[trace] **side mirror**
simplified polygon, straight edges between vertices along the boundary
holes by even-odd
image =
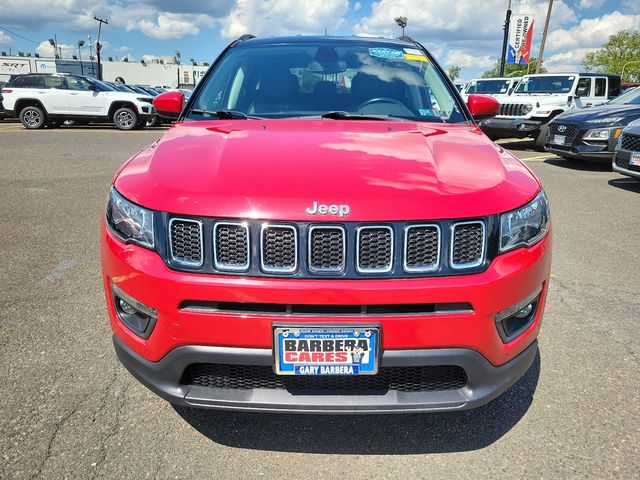
[[[489,96],[476,94],[471,94],[467,100],[467,105],[471,114],[475,120],[480,120],[492,117],[498,114],[500,106],[499,102],[494,98]]]
[[[178,118],[184,107],[184,93],[172,91],[170,92],[163,93],[153,98],[153,104],[157,114],[162,117],[168,118],[174,120]]]
[[[589,91],[589,87],[585,86],[583,87],[581,87],[577,88],[575,96],[577,98],[581,97],[588,96]]]
[[[94,85],[90,85],[89,88],[90,91],[96,92],[100,92],[101,90],[98,86]]]

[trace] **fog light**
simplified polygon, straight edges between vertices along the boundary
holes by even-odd
[[[542,287],[535,292],[516,304],[496,314],[495,318],[497,330],[503,342],[506,343],[516,338],[524,332],[533,322],[536,316],[541,291]]]
[[[157,311],[130,296],[112,283],[111,288],[113,302],[116,313],[119,319],[126,327],[137,335],[145,339],[149,337],[154,327],[157,320]]]

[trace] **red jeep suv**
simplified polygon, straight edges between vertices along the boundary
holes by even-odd
[[[526,166],[484,135],[473,120],[496,114],[496,100],[471,94],[466,105],[435,59],[420,44],[407,39],[300,37],[261,39],[246,35],[226,47],[186,103],[181,92],[169,92],[154,99],[155,110],[178,121],[161,139],[136,154],[115,174],[104,216],[101,237],[103,282],[116,352],[123,365],[147,387],[173,404],[239,410],[326,413],[366,413],[456,410],[480,406],[502,393],[528,370],[535,357],[550,272],[551,250],[549,207],[540,182]]]

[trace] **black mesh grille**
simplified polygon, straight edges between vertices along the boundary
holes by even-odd
[[[506,116],[523,116],[527,114],[526,110],[527,108],[527,104],[500,104],[499,115]]]
[[[621,141],[621,147],[623,150],[636,151],[640,151],[640,135],[623,134]]]
[[[579,132],[578,126],[574,124],[568,124],[552,122],[549,125],[550,144],[554,144],[554,136],[557,135],[565,136],[564,141],[561,145],[568,146],[572,145],[576,137]]]
[[[324,394],[333,392],[361,394],[369,392],[384,392],[390,390],[405,392],[417,392],[451,390],[462,388],[466,383],[464,371],[461,367],[449,365],[439,366],[389,367],[380,369],[379,375],[367,376],[277,376],[271,366],[259,366],[216,364],[192,364],[184,371],[182,384],[210,388],[250,390],[255,389],[276,389],[309,393]]]
[[[369,228],[364,228],[359,231],[358,256],[358,269],[362,271],[373,271],[390,270],[392,262],[393,240],[392,230],[384,227],[373,227]]]
[[[202,227],[200,223],[193,221],[177,219],[172,219],[170,228],[171,244],[170,242],[172,260],[178,263],[189,265],[201,265],[203,261],[202,254]]]
[[[452,265],[459,267],[466,265],[473,265],[479,263],[482,259],[483,254],[484,232],[483,224],[478,223],[470,223],[466,224],[459,224],[454,227],[452,258]]]
[[[436,268],[438,264],[439,244],[439,229],[435,226],[417,226],[408,228],[406,234],[405,268],[411,271],[427,270]]]
[[[263,269],[274,271],[291,271],[295,270],[297,249],[296,248],[296,233],[293,227],[279,226],[268,226],[263,230],[262,237],[262,255]]]
[[[215,226],[215,259],[217,268],[228,269],[244,269],[249,267],[248,228],[244,225],[223,223]]]
[[[325,228],[313,228],[310,232],[309,248],[310,268],[319,271],[339,271],[344,268],[345,260],[344,256],[345,236],[343,229],[336,227],[327,227]]]

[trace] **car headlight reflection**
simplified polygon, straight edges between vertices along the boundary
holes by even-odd
[[[549,227],[550,215],[547,198],[543,190],[541,190],[534,200],[524,206],[510,212],[502,214],[500,218],[500,251],[505,252],[523,246],[530,246],[536,243],[544,237],[547,232]]]
[[[111,188],[106,210],[106,220],[111,229],[121,238],[126,242],[131,242],[149,248],[154,248],[153,212],[137,205],[127,200],[118,193],[114,187]]]

